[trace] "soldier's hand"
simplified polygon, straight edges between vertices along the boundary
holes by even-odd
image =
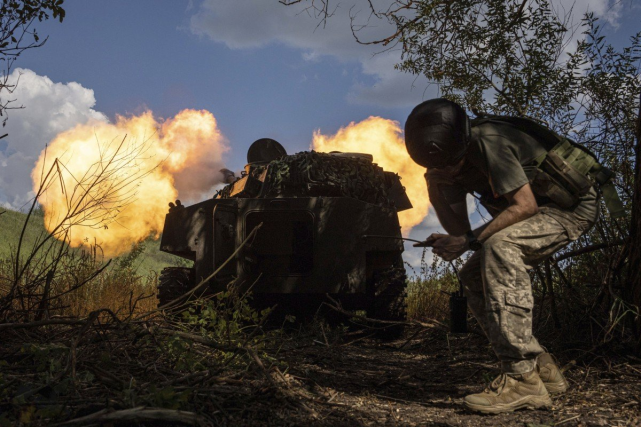
[[[432,237],[433,235],[432,235],[426,239],[426,240],[419,243],[417,243],[413,244],[413,247],[432,247],[436,239]]]
[[[468,241],[465,236],[453,236],[445,234],[434,233],[429,238],[434,238],[433,249],[433,253],[441,257],[446,261],[453,261],[462,255],[467,249]]]

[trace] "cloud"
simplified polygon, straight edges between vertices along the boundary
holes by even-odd
[[[190,20],[190,30],[195,34],[207,37],[232,49],[243,49],[260,48],[274,43],[301,50],[304,61],[318,62],[322,56],[329,56],[344,62],[356,61],[360,63],[363,79],[355,83],[347,95],[347,99],[350,103],[391,107],[410,107],[425,99],[437,96],[437,86],[430,86],[422,76],[418,77],[395,70],[393,65],[400,61],[400,49],[386,51],[379,45],[362,45],[355,42],[351,29],[350,16],[356,16],[355,24],[371,23],[357,33],[363,41],[376,40],[392,34],[394,28],[385,22],[371,17],[367,2],[362,0],[346,0],[339,3],[330,3],[332,15],[323,26],[311,7],[313,3],[307,0],[287,8],[275,0],[252,2],[248,0],[202,0]],[[585,11],[591,11],[615,26],[621,14],[621,3],[617,0],[553,0],[558,13],[572,10],[575,22],[579,22]],[[389,1],[373,0],[374,6],[389,6]]]
[[[93,90],[86,88],[75,82],[65,83],[55,83],[46,76],[41,76],[29,69],[15,69],[8,78],[10,82],[20,82],[12,95],[3,94],[3,99],[16,99],[12,106],[24,106],[24,109],[10,111],[5,131],[9,136],[2,140],[4,144],[0,145],[0,205],[16,209],[21,207],[32,198],[30,173],[42,149],[59,133],[69,129],[80,123],[86,123],[92,120],[107,121],[107,116],[93,109],[96,102]]]
[[[206,36],[214,41],[223,43],[232,49],[258,48],[275,43],[281,43],[291,47],[302,49],[314,54],[331,55],[341,59],[351,59],[355,53],[360,56],[362,48],[352,38],[349,23],[349,3],[337,5],[336,13],[327,22],[326,27],[318,27],[319,21],[310,10],[305,7],[309,4],[304,2],[298,5],[286,7],[276,1],[253,2],[246,0],[203,0],[196,13],[191,17],[190,28],[193,33]]]
[[[620,19],[623,5],[620,0],[553,0],[553,4],[557,13],[572,12],[574,23],[579,22],[585,13],[591,12],[616,28]]]
[[[245,0],[204,0],[191,18],[190,30],[195,34],[207,37],[213,41],[224,44],[231,49],[251,49],[277,44],[300,50],[303,60],[315,63],[328,56],[343,62],[360,62],[363,80],[355,83],[347,96],[348,101],[356,104],[379,105],[390,107],[411,107],[424,99],[424,90],[428,83],[424,79],[402,73],[394,69],[394,65],[400,61],[400,50],[381,51],[385,48],[378,46],[362,45],[356,42],[351,30],[350,17],[355,15],[359,24],[369,16],[368,3],[357,0],[347,0],[338,4],[324,26],[309,7],[311,2],[285,7],[275,0],[252,2]],[[362,40],[371,41],[390,35],[393,31],[392,27],[377,19],[375,25],[368,26],[358,33]]]
[[[357,83],[353,85],[347,96],[347,100],[355,104],[372,105],[383,105],[389,107],[412,107],[426,99],[437,97],[438,89],[436,85],[429,85],[425,78],[393,69],[394,65],[399,62],[400,53],[397,49],[377,55],[361,63],[363,74],[370,76],[374,79],[374,84]]]

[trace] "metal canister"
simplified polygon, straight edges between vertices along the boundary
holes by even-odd
[[[452,261],[450,264],[456,275],[459,285],[459,290],[451,293],[449,302],[450,308],[450,333],[467,333],[467,299],[464,295],[464,287],[457,268]]]
[[[449,302],[450,308],[450,333],[467,333],[467,298],[457,292],[453,292],[450,296]]]

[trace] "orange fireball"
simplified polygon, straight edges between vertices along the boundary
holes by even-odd
[[[149,110],[139,116],[127,117],[118,116],[115,123],[95,122],[78,126],[57,136],[41,154],[32,173],[34,192],[41,195],[39,201],[45,211],[45,227],[60,239],[64,230],[68,230],[67,237],[72,247],[78,247],[89,243],[98,245],[108,258],[127,252],[133,243],[140,242],[151,235],[157,238],[162,230],[168,202],[180,197],[197,200],[210,191],[213,185],[221,182],[222,177],[218,170],[223,166],[222,159],[229,148],[218,128],[214,116],[206,111],[184,110],[172,118],[160,123]]]
[[[398,122],[373,116],[358,123],[353,122],[341,129],[333,136],[323,135],[319,131],[315,132],[311,148],[317,151],[326,152],[334,151],[367,153],[373,155],[374,162],[386,170],[396,172],[401,176],[403,185],[414,207],[411,209],[398,213],[404,236],[408,234],[411,228],[421,223],[427,214],[429,205],[425,182],[423,176],[425,169],[413,162],[407,152],[401,130]]]

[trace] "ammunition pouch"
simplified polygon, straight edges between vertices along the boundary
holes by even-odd
[[[590,152],[567,139],[562,139],[559,143],[546,153],[533,161],[535,167],[533,172],[528,176],[533,190],[537,194],[547,197],[560,207],[570,209],[576,206],[582,197],[586,195],[593,186],[598,185],[603,195],[606,206],[614,218],[618,218],[624,214],[624,208],[612,182],[614,174],[611,170],[599,164],[595,157]]]
[[[580,197],[588,193],[594,183],[583,173],[577,170],[574,166],[563,159],[553,150],[549,152],[540,166],[540,168],[554,178],[566,189],[572,194]]]
[[[530,184],[533,191],[536,194],[547,198],[560,207],[566,209],[570,209],[576,206],[580,200],[578,196],[569,191],[553,176],[541,169],[535,168],[530,180]]]

